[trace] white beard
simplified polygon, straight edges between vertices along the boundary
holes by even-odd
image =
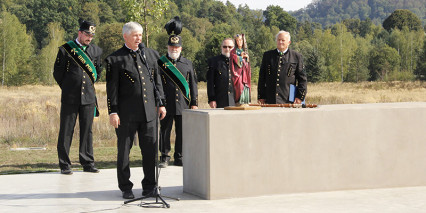
[[[228,58],[230,57],[230,52],[226,53],[223,53],[221,54]]]
[[[180,52],[172,52],[168,51],[168,55],[171,59],[175,60],[179,58],[180,54]]]

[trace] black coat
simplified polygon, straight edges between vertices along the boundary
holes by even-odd
[[[208,59],[207,84],[208,103],[215,100],[217,104],[217,108],[222,108],[228,106],[234,106],[235,104],[234,95],[234,91],[232,79],[232,74],[230,71],[229,62],[229,58],[222,55],[219,55]]]
[[[74,60],[65,50],[62,46],[59,49],[54,67],[53,75],[56,81],[60,87],[62,91],[61,98],[61,103],[72,104],[79,104],[86,105],[96,103],[95,89],[88,75]],[[100,78],[102,67],[101,68],[102,60],[101,62],[102,49],[97,46],[91,43],[86,49],[86,55],[90,58],[96,69],[98,75],[98,79]]]
[[[307,90],[307,76],[303,64],[303,59],[301,54],[290,49],[281,57],[276,49],[264,53],[259,74],[258,91],[258,99],[265,99],[267,104],[272,104],[279,103],[277,104],[288,103],[290,84],[296,85],[298,90],[296,97],[304,101]]]
[[[142,57],[138,54],[124,46],[110,55],[105,60],[106,65],[107,94],[108,110],[109,114],[114,113],[118,113],[121,122],[145,121],[148,122],[154,120],[157,116],[155,107],[157,106],[154,93],[154,85],[151,81],[146,65],[142,61]],[[157,62],[159,55],[157,51],[149,48],[144,48],[147,63],[156,86],[162,99],[164,99],[164,95],[161,83]],[[138,59],[139,64],[135,63]]]
[[[189,106],[198,106],[198,96],[197,81],[195,76],[195,72],[193,68],[192,62],[185,58],[181,56],[175,61],[168,58],[182,74],[185,78],[188,83],[190,91],[189,90],[190,99],[190,103],[187,102],[182,93],[178,88],[174,82],[166,75],[162,72],[161,74],[163,87],[166,100],[166,110],[169,115],[182,115],[182,110],[191,108]],[[165,68],[161,65],[164,63],[160,60],[157,61],[161,69]]]

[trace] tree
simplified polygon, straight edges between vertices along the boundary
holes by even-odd
[[[33,83],[34,75],[30,70],[29,63],[30,57],[32,56],[34,49],[31,43],[32,37],[26,34],[26,29],[25,25],[20,23],[17,17],[7,12],[1,12],[0,29],[0,58],[2,73],[2,85],[22,85],[26,83]]]
[[[127,16],[126,21],[133,21],[137,22],[142,23],[144,28],[145,42],[146,46],[149,47],[149,38],[151,31],[155,32],[159,32],[161,28],[162,24],[157,23],[159,19],[163,16],[168,7],[168,0],[122,0],[122,6],[127,9]]]
[[[99,15],[98,13],[100,23],[104,24],[111,23],[115,22],[116,21],[120,21],[115,18],[115,17],[119,17],[119,14],[114,14],[113,10],[110,5],[104,2],[100,2],[98,3],[99,9]]]
[[[417,66],[415,72],[417,79],[426,80],[426,38],[423,42],[423,46],[421,54],[419,55],[419,59],[417,62]]]
[[[283,10],[280,6],[277,6],[269,5],[264,12],[264,15],[266,19],[265,22],[266,26],[275,26],[282,30],[289,31],[287,32],[292,32],[296,29],[297,21],[295,18]]]
[[[355,35],[359,35],[360,33],[360,29],[361,23],[360,19],[346,19],[341,22],[345,25],[348,30],[349,31]]]
[[[214,1],[211,6],[210,8],[209,6],[208,12],[209,16],[208,17],[211,23],[212,22],[213,24],[220,23],[227,23],[231,21],[231,17],[226,6],[221,2],[219,1]]]
[[[318,53],[315,49],[313,45],[308,41],[310,40],[304,40],[302,41],[297,43],[295,49],[300,52],[303,56],[303,62],[308,79],[308,82],[315,83],[315,82],[319,82],[322,80],[321,77],[321,73],[323,70],[323,62],[320,57]]]
[[[224,39],[232,35],[230,26],[223,23],[216,26],[212,31],[207,34],[206,39],[204,43],[204,48],[197,52],[195,60],[193,61],[194,67],[197,72],[198,80],[201,81],[206,81],[207,65],[207,59],[216,55],[221,54],[221,44]]]
[[[90,21],[94,23],[95,23],[96,27],[100,25],[100,17],[99,19],[100,10],[99,3],[97,2],[87,2],[85,3],[84,3],[81,9],[79,17],[81,18],[79,19]]]
[[[348,72],[346,76],[345,77],[345,81],[350,82],[354,82],[367,81],[369,78],[369,72],[368,68],[369,64],[369,54],[371,50],[371,47],[370,43],[372,38],[369,35],[367,38],[359,37],[359,36],[355,38],[356,46],[352,55],[349,60]]]
[[[28,30],[33,32],[39,48],[40,48],[47,44],[42,43],[48,35],[48,30],[46,30],[48,23],[55,22],[59,22],[66,32],[65,36],[65,40],[69,40],[75,38],[79,25],[78,20],[81,9],[81,6],[78,0],[27,0],[18,7],[12,8],[12,12],[17,15],[20,21],[27,26]]]
[[[324,61],[323,71],[321,73],[321,79],[324,81],[331,82],[341,80],[341,70],[340,43],[340,39],[337,39],[331,32],[331,28],[323,31],[318,29],[314,31],[314,34],[311,41],[313,45],[315,50],[318,54],[320,59]]]
[[[213,28],[213,24],[206,18],[198,18],[190,15],[186,13],[182,13],[181,17],[183,26],[185,26],[191,33],[192,31],[193,36],[196,37],[199,42],[203,43],[205,39],[206,34]]]
[[[58,51],[58,47],[64,43],[64,36],[65,32],[60,25],[60,23],[55,22],[48,24],[48,30],[49,34],[45,42],[47,45],[41,49],[40,54],[36,57],[39,59],[35,61],[36,65],[35,64],[37,74],[36,75],[38,79],[38,83],[47,84],[51,85],[55,82],[52,77],[54,65]]]
[[[359,32],[362,37],[366,37],[372,30],[372,25],[373,25],[371,20],[372,19],[368,18],[366,19],[362,21],[361,20]]]
[[[400,30],[402,30],[404,26],[406,26],[411,30],[418,30],[422,29],[422,25],[420,19],[413,13],[409,10],[403,9],[399,9],[394,11],[391,15],[384,20],[383,24],[383,28],[390,32],[392,29],[396,28]]]
[[[383,81],[388,79],[388,74],[395,70],[399,70],[400,58],[396,50],[393,48],[385,44],[379,44],[372,49],[369,56],[370,60],[369,67],[371,78],[370,80],[379,80]]]
[[[120,48],[124,45],[124,42],[122,34],[123,23],[115,23],[105,24],[99,27],[101,28],[97,30],[100,32],[98,34],[100,35],[98,45],[103,49],[103,53],[102,58],[104,58]]]

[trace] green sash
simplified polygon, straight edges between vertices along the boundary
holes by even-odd
[[[189,87],[188,83],[185,78],[182,74],[170,61],[166,56],[162,56],[159,60],[163,63],[158,65],[162,66],[162,70],[174,83],[179,89],[182,93],[185,99],[189,102],[190,102],[189,91]]]
[[[90,59],[80,47],[72,40],[66,43],[62,46],[71,57],[87,74],[91,80],[93,86],[98,77],[97,72],[95,67]],[[100,116],[99,115],[97,100],[96,99],[96,103],[94,115],[96,117]],[[95,93],[96,95],[96,91],[94,87]]]
[[[67,52],[82,69],[88,74],[91,79],[93,84],[97,79],[97,72],[95,67],[90,59],[85,53],[73,40],[67,42],[67,43],[63,45],[64,48]]]

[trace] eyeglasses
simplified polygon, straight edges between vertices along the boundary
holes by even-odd
[[[92,38],[95,36],[92,34],[90,34],[84,31],[83,30],[83,34],[88,37]]]
[[[226,49],[227,48],[231,49],[235,47],[232,46],[222,46],[222,48]]]

